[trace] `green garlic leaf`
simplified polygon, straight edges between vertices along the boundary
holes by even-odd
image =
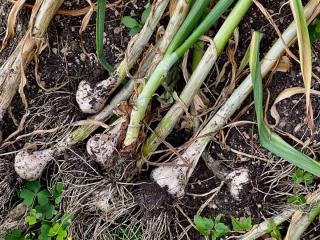
[[[36,194],[32,191],[28,189],[24,189],[20,192],[19,197],[22,199],[24,204],[28,206],[31,206],[33,204]]]
[[[196,227],[199,232],[200,233],[204,236],[209,236],[210,233],[213,228],[214,224],[213,220],[208,218],[199,216],[200,215],[195,215],[194,218],[194,222]]]
[[[128,28],[130,28],[131,29],[136,27],[139,26],[139,22],[135,19],[130,16],[124,16],[121,20],[122,24]]]
[[[147,7],[143,12],[141,18],[141,24],[144,24],[146,21],[151,11],[151,6]]]

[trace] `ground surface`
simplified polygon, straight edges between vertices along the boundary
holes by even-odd
[[[96,81],[106,78],[108,74],[91,58],[86,58],[80,46],[79,30],[82,18],[57,15],[50,25],[46,38],[48,45],[39,58],[39,72],[43,86],[47,88],[60,87],[55,91],[45,91],[39,88],[34,77],[34,63],[30,64],[26,73],[28,83],[25,89],[31,113],[21,134],[26,134],[38,129],[50,129],[65,125],[67,126],[57,132],[40,135],[28,136],[1,147],[1,160],[5,166],[5,177],[0,182],[4,185],[0,199],[0,222],[17,200],[16,195],[23,182],[14,173],[12,165],[15,153],[27,144],[42,148],[50,146],[68,131],[67,124],[80,120],[86,117],[79,109],[75,100],[75,93],[79,82],[84,79]],[[280,211],[286,203],[288,195],[296,191],[305,193],[314,189],[318,180],[309,188],[293,189],[291,177],[294,168],[259,146],[256,124],[246,122],[239,126],[228,128],[216,134],[216,139],[207,149],[212,157],[220,163],[220,167],[226,172],[242,168],[248,168],[251,182],[245,186],[238,200],[233,198],[228,189],[228,185],[224,184],[204,209],[201,215],[213,217],[221,213],[225,223],[230,224],[230,217],[252,216],[254,223],[258,223]],[[188,218],[192,219],[198,210],[213,194],[198,196],[209,192],[221,184],[221,178],[207,168],[205,162],[201,159],[187,187],[187,196],[178,200],[172,198],[163,190],[156,188],[149,180],[150,169],[135,177],[133,181],[137,184],[132,190],[138,208],[116,222],[132,225],[131,214],[137,217],[141,223],[149,226],[141,229],[152,231],[151,227],[144,223],[150,221],[157,225],[156,217],[161,216],[162,220],[167,218],[168,227],[162,239],[201,239],[200,235],[191,227]],[[63,207],[65,211],[74,210],[80,198],[74,196],[85,194],[93,185],[95,189],[101,189],[109,179],[117,182],[119,173],[105,172],[87,155],[84,142],[69,150],[48,167],[41,181],[46,182],[51,185],[56,181],[65,181],[67,189]],[[319,157],[318,146],[319,140],[320,108],[317,97],[312,98],[315,120],[315,131],[312,135],[304,123],[305,99],[299,95],[285,100],[277,106],[282,120],[276,129],[293,135],[303,142],[310,141],[306,151]],[[129,39],[128,32],[119,21],[123,15],[140,16],[148,2],[130,0],[116,6],[114,10],[107,10],[105,44],[105,51],[110,62],[114,64],[122,59]],[[262,43],[262,52],[266,52],[277,37],[273,27],[256,7],[254,6],[243,20],[238,30],[239,36],[238,47],[234,56],[235,62],[240,63],[250,43],[252,29],[265,33]],[[292,86],[302,86],[303,82],[298,64],[291,58],[292,66],[288,72],[277,72],[268,78],[268,84],[263,90],[270,90],[270,101],[271,105],[281,91]],[[223,53],[202,90],[208,100],[207,109],[211,109],[231,76],[232,67],[229,62],[219,84],[214,84],[225,63],[230,59]],[[91,209],[87,209],[81,205],[84,215],[75,217],[79,224],[72,229],[75,239],[87,238],[92,240],[92,234],[96,230],[93,222],[99,222],[101,229],[107,230],[103,226],[103,216]],[[260,0],[262,4],[269,12],[282,32],[292,19],[289,7],[284,1]],[[6,115],[2,125],[4,139],[17,129],[15,123],[23,116],[24,108],[17,94],[10,109],[11,114]],[[8,49],[0,53],[0,66],[6,60],[23,34],[27,26],[30,10],[24,8],[19,15],[16,34]],[[172,135],[166,140],[177,148],[192,136],[192,128],[188,127],[188,119],[184,118],[179,124]],[[255,121],[254,105],[250,95],[234,121]],[[95,22],[93,17],[83,35],[85,49],[90,53],[94,53]],[[7,17],[11,4],[4,0],[0,0],[0,39],[4,38]],[[320,61],[319,57],[320,45],[316,43],[313,47],[314,65],[314,73],[319,76],[320,68]],[[305,234],[304,239],[315,239],[319,232],[319,222],[315,221]],[[84,1],[64,3],[64,8],[80,8],[87,5]],[[294,139],[284,136],[291,144],[301,147]],[[109,226],[109,232],[116,232],[117,224]],[[208,34],[212,37],[218,28],[220,22]],[[313,88],[319,91],[319,84],[315,81]],[[200,120],[204,122],[208,114],[203,114]],[[293,46],[292,51],[297,54],[297,47]],[[231,232],[230,237],[239,235]],[[268,118],[272,124],[272,120],[269,113]],[[167,23],[165,18],[161,24]],[[79,186],[84,186],[81,191]]]

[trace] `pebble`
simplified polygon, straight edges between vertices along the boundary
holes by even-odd
[[[116,27],[115,29],[114,27],[114,32],[115,34],[119,34],[121,31],[121,27]]]

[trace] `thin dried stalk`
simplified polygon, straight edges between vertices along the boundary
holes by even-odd
[[[5,113],[18,89],[19,85],[22,80],[24,76],[24,70],[32,59],[37,51],[37,49],[41,49],[42,39],[44,35],[51,20],[63,2],[65,0],[44,0],[38,12],[33,12],[36,17],[33,23],[32,20],[29,28],[22,39],[19,43],[14,51],[7,60],[0,68],[0,120],[2,120]]]
[[[15,29],[15,25],[17,20],[17,16],[20,10],[23,6],[26,1],[27,0],[18,0],[14,5],[11,10],[8,16],[8,22],[6,32],[6,34],[2,43],[2,48],[1,46],[0,52],[4,50],[9,44],[10,41],[14,35]]]
[[[312,130],[313,126],[312,106],[310,100],[311,89],[312,77],[312,53],[307,21],[303,13],[303,5],[301,0],[290,0],[290,4],[295,21],[297,30],[298,42],[299,45],[300,63],[302,74],[306,91],[306,107],[308,118],[308,123]]]

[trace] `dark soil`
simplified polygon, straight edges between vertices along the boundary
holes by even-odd
[[[46,38],[48,46],[41,54],[39,60],[39,72],[42,83],[46,88],[62,86],[57,92],[45,92],[38,87],[34,75],[34,63],[30,63],[26,73],[28,84],[25,89],[31,112],[26,127],[20,134],[25,134],[40,129],[50,129],[86,118],[87,116],[80,111],[75,100],[75,93],[79,82],[85,79],[89,79],[94,82],[104,79],[109,75],[100,66],[93,57],[89,58],[81,50],[79,31],[83,17],[69,17],[57,15],[50,25]],[[223,221],[230,226],[230,217],[252,217],[254,223],[259,223],[280,210],[287,200],[287,195],[278,193],[291,191],[291,176],[283,177],[278,184],[273,186],[267,181],[274,172],[269,170],[276,169],[280,176],[282,170],[291,167],[284,162],[272,169],[280,160],[259,146],[256,125],[248,124],[231,128],[217,134],[216,140],[207,148],[211,155],[227,173],[236,169],[245,168],[249,170],[250,184],[246,185],[240,195],[240,199],[233,199],[226,183],[205,209],[201,215],[213,218],[219,214],[224,214]],[[178,218],[182,226],[186,227],[190,224],[182,214],[173,207],[178,204],[191,220],[199,208],[211,195],[203,197],[190,195],[178,200],[171,197],[162,189],[151,183],[138,186],[137,203],[144,213],[143,217],[147,220],[165,211],[173,219]],[[301,141],[310,140],[310,147],[317,156],[319,152],[318,142],[320,138],[319,128],[320,120],[320,108],[317,97],[312,97],[315,120],[315,131],[312,136],[305,123],[305,98],[299,95],[285,100],[278,105],[281,121],[277,129],[292,134]],[[105,49],[107,59],[114,65],[122,59],[129,39],[128,30],[123,27],[120,20],[123,15],[140,16],[148,0],[138,1],[130,0],[116,7],[116,11],[107,10]],[[264,33],[261,52],[265,54],[277,37],[273,27],[254,5],[239,27],[239,45],[235,57],[236,63],[240,63],[250,43],[252,30],[256,30]],[[273,75],[265,89],[270,91],[270,104],[284,89],[295,86],[304,86],[299,64],[292,60],[293,67],[286,73],[278,72]],[[214,172],[209,170],[201,159],[188,185],[187,193],[204,194],[219,186],[221,181]],[[261,4],[269,11],[281,31],[285,29],[292,20],[289,5],[283,6],[286,1],[260,0]],[[58,140],[58,134],[40,135],[24,138],[1,150],[5,162],[13,162],[14,154],[5,154],[23,148],[25,144],[32,143],[36,145],[51,144]],[[14,98],[11,108],[12,115],[7,114],[2,125],[4,139],[17,129],[12,118],[20,120],[24,113],[24,108],[18,95]],[[8,49],[0,53],[0,66],[7,59],[26,29],[30,13],[30,9],[23,9],[19,15],[16,34]],[[116,172],[106,173],[95,164],[85,152],[85,143],[75,146],[72,150],[84,159],[91,167],[90,174],[96,171],[104,177],[110,175],[118,177]],[[95,16],[94,14],[83,36],[85,49],[90,53],[95,53]],[[167,141],[177,148],[192,137],[192,129],[178,129],[168,137]],[[216,87],[211,87],[210,92],[204,88],[207,98],[211,100],[211,105],[217,99],[231,75],[231,68],[229,64],[221,83]],[[4,38],[7,17],[11,4],[4,0],[0,0],[0,39]],[[320,46],[317,42],[313,47],[314,61],[314,74],[320,75]],[[8,163],[9,183],[17,191],[21,182],[13,172],[12,165]],[[251,105],[238,120],[255,121],[254,105]],[[319,230],[318,221],[308,229],[303,239],[311,239],[316,236]],[[76,9],[86,6],[86,2],[76,1],[65,2],[63,7]],[[222,69],[227,59],[226,54],[222,54],[217,63],[217,68]],[[13,203],[7,201],[0,209],[0,215],[4,215]],[[210,87],[218,75],[214,70],[205,84]],[[190,239],[202,239],[198,232],[192,229],[188,232]],[[148,180],[150,170],[137,177],[138,180]],[[53,163],[50,167],[49,175],[60,171]],[[71,153],[60,156],[60,162],[67,161]],[[213,37],[220,24],[211,29],[209,35]],[[243,106],[249,106],[253,100],[250,96]],[[315,82],[313,86],[314,90],[320,90],[319,83]],[[283,137],[293,145],[298,144],[284,135]],[[297,46],[293,46],[292,51],[298,56]],[[295,129],[300,123],[302,128]],[[75,168],[79,164],[73,163]],[[84,173],[82,168],[79,173]],[[178,86],[178,92],[182,86]],[[272,121],[268,114],[268,120]]]

